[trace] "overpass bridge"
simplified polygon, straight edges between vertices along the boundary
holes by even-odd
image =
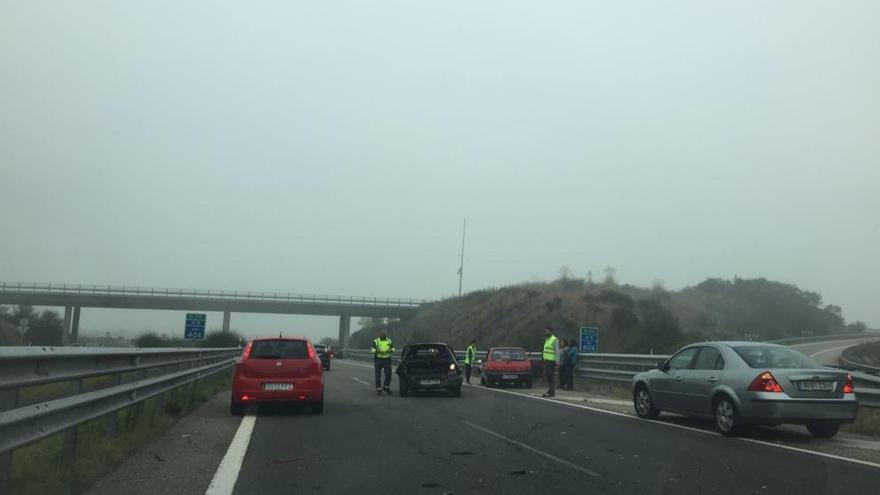
[[[104,308],[209,311],[223,312],[223,332],[229,331],[231,313],[289,314],[335,316],[339,317],[339,343],[344,346],[350,336],[351,316],[405,318],[413,314],[426,300],[416,299],[297,294],[290,293],[143,287],[129,287],[125,286],[8,282],[0,282],[0,304],[12,305],[57,306],[65,308],[63,339],[65,343],[77,341],[81,308]]]

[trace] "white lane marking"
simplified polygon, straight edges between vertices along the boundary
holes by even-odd
[[[631,415],[578,404],[567,403],[545,398],[533,396],[511,391],[500,389],[492,389],[474,386],[474,388],[496,392],[505,393],[566,406],[579,408],[601,413],[645,422],[649,422],[670,427],[682,429],[713,436],[722,436],[720,433],[673,423],[656,420],[645,420]],[[760,444],[771,447],[794,451],[826,458],[880,468],[880,463],[877,463],[854,458],[841,456],[761,440],[741,437],[735,437],[731,439]]]
[[[601,475],[593,471],[541,450],[518,441],[503,435],[475,424],[466,420],[461,421],[467,425],[504,441],[512,444],[536,454],[573,469],[594,477],[601,477]]]
[[[372,369],[375,367],[374,366],[363,364],[353,362],[344,360],[340,361],[338,361],[338,362],[350,365],[366,368]]]
[[[791,446],[769,442],[762,440],[747,438],[739,438],[738,436],[737,440],[769,446],[823,457],[842,461],[860,464],[876,468],[880,468],[880,463],[871,462],[822,452],[809,450]]]
[[[371,385],[367,382],[356,377],[351,377],[353,381],[360,383],[364,385],[370,386]]]
[[[206,495],[232,495],[256,422],[256,415],[248,415],[243,417],[231,443],[214,476],[211,483],[206,491]]]
[[[822,350],[812,354],[808,357],[813,358],[819,355],[827,353],[833,351],[844,349],[858,344],[848,344],[842,346],[834,347]]]

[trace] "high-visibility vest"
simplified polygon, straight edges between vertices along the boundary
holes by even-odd
[[[389,338],[383,339],[378,338],[374,340],[373,347],[371,350],[375,355],[376,358],[384,359],[389,358],[392,356],[394,348],[390,339]]]
[[[470,345],[467,349],[466,351],[466,355],[464,361],[465,365],[472,365],[475,359],[476,349],[474,345]]]
[[[542,356],[543,361],[557,361],[557,355],[555,349],[557,338],[551,335],[546,338],[543,349]]]

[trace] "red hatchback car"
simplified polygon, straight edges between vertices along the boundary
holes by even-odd
[[[481,371],[481,384],[491,387],[503,383],[509,383],[531,388],[533,375],[531,362],[525,350],[517,347],[498,347],[489,349],[486,360],[483,364]]]
[[[236,364],[232,386],[231,413],[235,415],[242,415],[247,405],[265,403],[284,403],[309,404],[314,415],[323,413],[324,389],[324,380],[322,363],[310,341],[304,338],[256,338],[248,342]]]

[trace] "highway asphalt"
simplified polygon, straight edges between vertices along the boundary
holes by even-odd
[[[696,494],[830,494],[875,493],[880,485],[880,466],[847,461],[744,440],[726,438],[671,422],[649,422],[617,414],[586,409],[484,388],[466,388],[460,398],[428,395],[405,398],[374,394],[370,364],[339,360],[327,374],[325,414],[316,417],[305,410],[260,409],[246,443],[234,494],[306,493],[347,494],[459,494],[482,493],[527,494],[691,493]]]
[[[858,339],[853,339],[845,340],[816,342],[792,345],[792,347],[809,356],[816,361],[827,366],[839,366],[839,360],[842,353],[847,348],[863,343],[880,340],[877,335]]]

